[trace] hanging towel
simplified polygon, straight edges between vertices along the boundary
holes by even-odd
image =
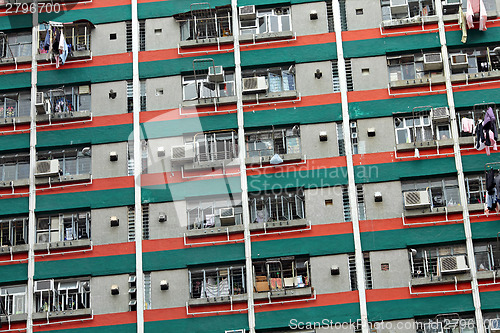
[[[462,119],[462,132],[469,133],[473,133],[474,127],[474,123],[473,119],[472,119],[464,117]]]
[[[467,11],[466,16],[467,24],[468,28],[474,28],[473,20],[474,14],[479,14],[480,19],[480,23],[479,30],[484,31],[486,30],[486,23],[487,15],[485,6],[483,0],[467,0]]]
[[[461,26],[462,36],[461,41],[462,43],[466,43],[467,39],[467,23],[466,16],[461,7],[459,7],[459,17],[458,21],[460,28]]]
[[[50,47],[50,28],[46,30],[46,34],[45,39],[42,45],[42,49],[46,51],[48,51]]]
[[[479,0],[467,0],[467,10],[466,15],[467,25],[469,29],[474,28],[473,19],[474,13],[473,6],[473,2],[474,4],[479,2]]]
[[[487,14],[485,6],[483,0],[480,0],[480,4],[479,17],[480,15],[479,30],[481,31],[485,31],[487,30],[486,26]]]
[[[64,64],[66,61],[69,51],[68,46],[65,40],[63,40],[63,50],[61,51],[60,56],[62,64]]]

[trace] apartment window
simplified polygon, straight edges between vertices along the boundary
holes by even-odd
[[[20,285],[18,286],[5,286],[0,288],[0,314],[7,316],[26,313],[26,297],[27,289],[26,285]]]
[[[225,198],[215,198],[211,200],[189,201],[187,203],[188,230],[199,229],[214,228],[223,226],[242,225],[242,211],[241,198],[236,199],[232,197]]]
[[[31,46],[32,41],[31,32],[22,32],[18,33],[5,34],[0,33],[0,54],[1,58],[31,57]]]
[[[455,206],[460,204],[460,199],[457,179],[453,178],[443,178],[443,179],[411,181],[412,182],[402,182],[402,188],[403,192],[412,192],[417,191],[430,193],[431,198],[430,202],[433,207],[446,207]]]
[[[86,279],[46,280],[35,281],[34,292],[34,301],[36,312],[52,312],[83,309],[90,308],[90,281],[87,277]]]
[[[49,40],[57,40],[59,35],[63,34],[69,49],[69,57],[75,55],[75,52],[82,51],[91,51],[91,36],[90,29],[93,27],[90,22],[84,23],[62,23],[52,22],[48,24],[41,24],[39,31],[39,39],[41,46],[39,49],[39,53],[52,53],[55,57],[60,53],[58,48],[53,48]]]
[[[416,333],[476,333],[476,325],[475,320],[472,314],[461,315],[457,313],[451,313],[449,314],[440,314],[432,318],[428,318],[420,319],[416,320]],[[493,331],[487,330],[488,333]]]
[[[142,213],[143,233],[143,240],[147,240],[150,239],[150,235],[149,216],[149,204],[143,204],[142,207]]]
[[[0,118],[4,118],[25,117],[30,116],[31,100],[31,96],[29,91],[12,94],[5,94],[0,96]]]
[[[500,249],[497,242],[490,242],[486,243],[478,243],[474,244],[474,249],[476,265],[478,271],[494,271],[500,267]]]
[[[301,154],[300,129],[299,124],[291,127],[266,129],[255,131],[248,131],[245,135],[247,157],[255,157],[272,156],[276,154],[284,155],[285,154]]]
[[[234,73],[229,71],[225,71],[224,76],[224,82],[210,82],[208,76],[208,70],[205,70],[195,76],[193,75],[189,76],[185,76],[182,78],[183,92],[183,101],[201,99],[234,96],[235,92],[235,84]]]
[[[433,139],[433,134],[431,120],[429,115],[421,115],[419,116],[415,116],[401,117],[395,118],[395,122],[396,144],[428,141]],[[445,125],[448,129],[448,136],[449,134],[449,125]]]
[[[350,207],[349,200],[348,186],[344,185],[343,187],[342,185],[342,195],[343,209],[344,221],[346,222],[350,222],[351,220],[351,211]]]
[[[473,74],[500,70],[500,57],[494,50],[495,46],[489,47],[472,48],[456,50],[449,50],[450,63],[452,74],[461,73]]]
[[[128,209],[128,241],[131,242],[135,241],[135,207],[133,206],[129,206]]]
[[[44,99],[48,101],[49,109],[44,111],[47,113],[76,112],[81,111],[86,111],[90,110],[91,100],[90,89],[90,85],[83,85],[85,86],[73,87],[63,87],[42,91],[44,95]]]
[[[137,311],[137,280],[135,275],[131,274],[128,281],[129,287],[128,291],[129,297],[129,311]]]
[[[127,21],[126,24],[126,52],[132,52],[132,23],[131,21]]]
[[[485,103],[477,106],[473,108],[468,108],[457,110],[456,118],[458,123],[459,133],[460,137],[471,137],[475,136],[474,130],[477,124],[484,119],[484,114],[488,107],[492,107],[494,113],[496,117],[496,125],[498,129],[500,123],[498,110],[494,104],[495,103]]]
[[[128,80],[127,83],[127,112],[131,113],[132,111],[133,113],[133,82],[132,80]]]
[[[146,111],[147,104],[146,97],[146,81],[144,80],[140,80],[140,110],[141,112]]]
[[[310,267],[309,258],[297,258],[293,256],[285,257],[268,259],[264,261],[255,261],[253,265],[255,277],[254,287],[257,292],[265,292],[310,287],[311,285]]]
[[[91,223],[90,212],[79,212],[75,213],[68,213],[38,217],[36,224],[36,243],[46,243],[62,241],[68,241],[84,239],[90,239],[91,227]]]
[[[249,193],[250,223],[260,223],[301,219],[305,219],[305,198],[302,189],[284,189],[277,193]]]
[[[243,93],[251,93],[266,92],[271,93],[275,92],[292,91],[296,91],[295,80],[295,69],[293,65],[283,68],[279,67],[256,69],[247,69],[242,71],[243,83]],[[261,81],[258,80],[265,80],[265,85],[260,87]]]
[[[65,175],[74,175],[91,174],[91,153],[90,148],[86,147],[84,148],[80,148],[62,149],[40,152],[38,152],[37,160],[40,161],[53,160],[57,159],[59,162],[60,174]]]
[[[333,88],[333,92],[340,92],[340,83],[339,76],[338,61],[336,60],[332,60],[332,72]],[[349,91],[353,91],[352,65],[351,60],[352,59],[345,59],[345,71],[347,83],[347,90]]]
[[[10,181],[29,178],[29,154],[18,153],[20,154],[10,155],[0,157],[0,179],[3,181]]]
[[[364,192],[363,185],[356,185],[357,199],[358,206],[358,210],[359,220],[366,220],[366,209],[364,196]]]
[[[146,49],[146,37],[145,24],[145,20],[139,20],[139,51],[145,51]]]
[[[225,132],[207,133],[198,133],[193,137],[192,142],[188,142],[188,145],[192,144],[195,150],[195,162],[208,162],[230,160],[237,157],[237,133],[234,131],[223,131]]]
[[[232,35],[231,10],[229,6],[213,8],[209,8],[201,3],[194,7],[191,7],[191,11],[187,13],[174,16],[179,23],[180,27],[181,40],[201,40],[211,38],[223,37]]]
[[[144,308],[145,310],[152,309],[151,300],[151,274],[150,272],[146,272],[145,274],[144,272]]]
[[[413,278],[435,277],[440,276],[444,273],[449,273],[464,272],[468,270],[465,245],[453,245],[448,246],[428,248],[412,249],[409,253],[411,269],[411,274]]]
[[[191,299],[210,298],[239,295],[246,293],[245,274],[245,265],[234,265],[236,266],[224,267],[220,267],[200,269],[195,269],[189,270],[189,290]]]
[[[272,33],[292,30],[291,24],[290,7],[279,7],[275,8],[256,9],[256,19],[250,19],[240,20],[240,26],[241,34],[253,34]]]
[[[468,204],[481,204],[485,202],[486,192],[486,188],[485,177],[481,175],[474,175],[476,176],[471,175],[465,177],[465,183],[467,192]]]
[[[357,278],[356,263],[355,254],[348,254],[349,271],[350,283],[351,287],[351,291],[358,290]],[[372,279],[371,266],[370,258],[369,253],[363,253],[363,257],[365,274],[365,289],[372,289],[373,283]]]
[[[435,15],[434,1],[432,0],[381,0],[382,18],[384,21],[387,20],[399,19],[415,17]]]
[[[135,241],[136,237],[135,232],[135,206],[128,206],[128,241],[130,242]],[[148,240],[150,235],[149,232],[149,204],[143,204],[141,208],[142,212],[142,219],[143,227],[142,232],[143,236],[143,240]]]
[[[407,80],[411,80],[423,78],[426,73],[424,71],[424,59],[422,54],[416,54],[414,55],[407,55],[395,56],[387,57],[389,76],[390,81]]]
[[[14,246],[18,245],[27,244],[28,240],[28,218],[4,218],[0,219],[0,246]]]

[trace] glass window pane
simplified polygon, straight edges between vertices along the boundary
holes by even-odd
[[[397,135],[397,144],[408,143],[409,143],[409,139],[407,134],[407,130],[403,129],[402,130],[398,130],[396,131]]]
[[[73,175],[77,174],[76,163],[76,158],[74,157],[70,158],[66,158],[65,160],[63,174],[66,175]]]
[[[294,75],[288,72],[284,71],[282,72],[283,82],[283,89],[284,91],[295,90],[295,86]]]
[[[267,32],[267,30],[266,17],[261,17],[257,20],[259,20],[259,28],[258,33],[263,33]]]
[[[183,86],[184,98],[184,100],[190,100],[197,99],[197,95],[196,86],[194,82],[188,84]]]
[[[25,179],[29,178],[29,163],[19,163],[18,166],[18,179]]]
[[[4,165],[4,180],[16,180],[16,165],[14,164],[6,164],[8,165]]]
[[[282,90],[281,77],[280,75],[277,75],[273,73],[269,73],[269,91],[272,92],[278,92]]]
[[[282,15],[284,16],[281,16],[281,19],[282,31],[289,31],[291,30],[290,23],[290,16],[286,15]]]
[[[281,31],[279,29],[278,16],[273,15],[269,17],[270,21],[270,31],[268,32],[277,32]]]
[[[89,157],[83,157],[85,158],[80,157],[78,160],[78,170],[79,174],[89,174],[91,171],[91,158]]]
[[[415,79],[415,67],[413,63],[409,64],[406,64],[402,65],[402,75],[404,80]]]

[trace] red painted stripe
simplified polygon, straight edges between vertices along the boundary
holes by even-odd
[[[51,331],[55,329],[59,330],[66,329],[72,329],[94,327],[110,326],[128,324],[132,324],[136,323],[136,312],[132,311],[129,312],[115,313],[96,315],[95,314],[93,320],[85,320],[81,322],[75,321],[77,322],[64,323],[53,325],[46,325],[38,327],[36,326],[34,327],[34,331]],[[54,319],[50,319],[51,322],[58,322]],[[34,325],[41,322],[35,322]],[[66,319],[61,319],[62,321]]]
[[[36,262],[57,261],[62,260],[66,260],[88,258],[92,258],[112,256],[134,254],[135,252],[135,242],[127,242],[125,243],[119,243],[103,245],[94,245],[92,251],[83,252],[67,253],[59,255],[55,255],[39,256],[36,257]],[[37,250],[36,254],[41,254],[44,252],[38,252]],[[65,249],[64,251],[69,251],[71,250]],[[55,253],[53,250],[51,253]]]

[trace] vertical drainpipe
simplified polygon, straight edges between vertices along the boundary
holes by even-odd
[[[35,261],[34,253],[35,235],[36,219],[35,215],[36,203],[36,188],[35,181],[36,159],[36,146],[37,142],[36,121],[36,105],[35,107],[37,88],[37,61],[36,57],[38,48],[38,0],[34,0],[35,11],[32,15],[32,45],[31,80],[31,94],[30,117],[30,151],[29,192],[29,211],[28,234],[28,259],[27,294],[27,326],[26,333],[33,333],[34,290],[34,283]]]
[[[141,180],[142,166],[142,150],[140,134],[140,89],[138,53],[139,53],[139,35],[138,12],[138,4],[137,0],[132,0],[131,4],[132,12],[132,45],[133,67],[133,121],[134,171],[134,201],[135,219],[134,223],[135,233],[135,249],[137,301],[137,333],[144,333],[144,285],[142,255],[142,241],[143,237],[142,224]]]
[[[242,96],[242,80],[239,37],[239,28],[237,0],[231,0],[232,12],[232,25],[234,45],[235,77],[235,84],[237,100],[237,113],[239,152],[238,153],[239,160],[241,189],[243,214],[244,235],[246,278],[246,286],[248,298],[247,302],[248,310],[248,324],[250,333],[255,333],[255,321],[253,291],[253,274],[252,255],[250,231],[250,222],[248,200],[248,187],[246,169],[246,153],[244,144],[245,140],[244,127],[244,118]]]
[[[359,217],[357,207],[357,199],[356,192],[355,175],[353,166],[352,147],[350,136],[350,123],[347,93],[347,83],[345,63],[343,52],[340,7],[338,0],[333,0],[332,5],[334,20],[334,27],[336,42],[339,80],[340,86],[343,125],[343,133],[345,145],[347,165],[349,203],[351,212],[355,250],[356,274],[359,299],[361,321],[363,333],[369,333],[366,299],[364,259],[361,244],[359,221]]]
[[[463,222],[466,240],[467,257],[470,269],[472,293],[477,329],[477,333],[485,333],[485,328],[481,308],[480,296],[478,286],[477,273],[472,236],[465,183],[460,149],[458,125],[456,119],[456,113],[452,86],[451,81],[451,73],[448,52],[446,42],[446,38],[442,10],[442,5],[441,1],[437,0],[435,1],[438,17],[439,36],[441,47],[441,51],[443,63],[443,67],[446,83],[446,87],[447,101],[449,106],[450,116],[451,133],[453,138],[454,155],[458,178],[460,199],[463,210]]]

